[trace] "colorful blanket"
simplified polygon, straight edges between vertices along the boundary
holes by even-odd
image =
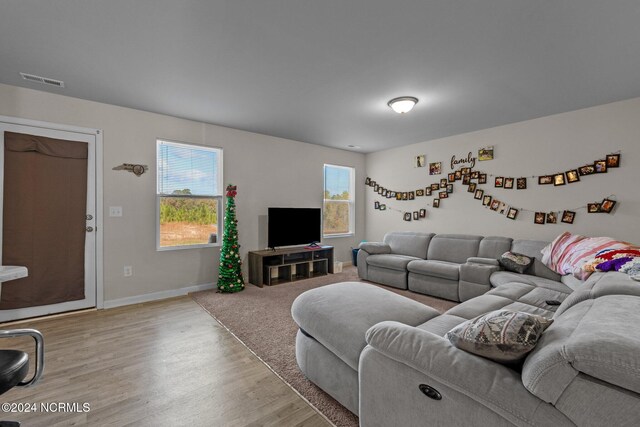
[[[566,232],[559,236],[550,244],[542,250],[542,262],[550,268],[560,274],[572,274],[580,280],[585,280],[595,271],[600,264],[622,257],[626,253],[630,255],[640,250],[640,248],[629,243],[606,237],[587,237]],[[615,267],[618,262],[611,263]],[[609,264],[602,268],[610,268]],[[623,263],[619,268],[627,264]]]

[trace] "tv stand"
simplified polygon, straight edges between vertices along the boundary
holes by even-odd
[[[255,251],[249,251],[249,282],[259,287],[268,286],[296,281],[326,275],[334,272],[334,248],[330,246],[319,246],[313,247],[309,246]]]

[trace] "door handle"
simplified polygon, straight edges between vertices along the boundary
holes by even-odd
[[[91,232],[95,229],[91,226],[87,226],[86,229],[87,232]]]

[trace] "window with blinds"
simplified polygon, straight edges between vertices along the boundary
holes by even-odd
[[[354,215],[355,205],[354,182],[355,169],[350,167],[340,166],[324,164],[324,190],[323,213],[323,237],[329,237],[353,234],[354,230]]]
[[[218,148],[206,147],[157,139],[157,246],[158,250],[188,248],[217,245],[220,240],[221,225],[222,177],[222,150]]]

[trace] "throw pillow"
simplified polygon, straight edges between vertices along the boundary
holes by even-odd
[[[508,310],[497,310],[469,320],[457,326],[446,334],[446,338],[455,346],[463,350],[498,362],[515,362],[525,357],[527,353],[534,349],[543,332],[552,324],[553,320],[544,317],[523,312],[516,312]]]
[[[534,259],[522,254],[506,251],[501,257],[498,261],[505,270],[515,272],[520,274],[524,274],[534,262]]]

